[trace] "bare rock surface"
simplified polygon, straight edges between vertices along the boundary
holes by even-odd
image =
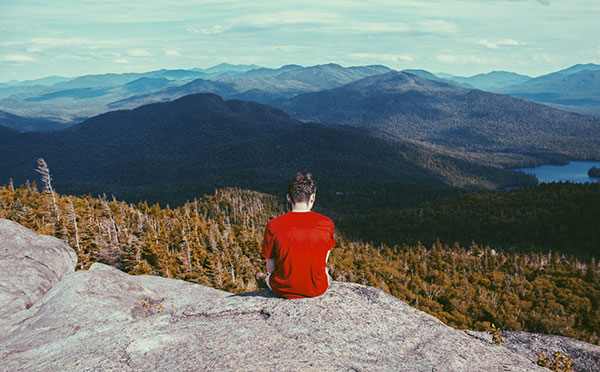
[[[66,274],[73,272],[77,261],[77,256],[74,250],[58,239],[49,236],[37,234],[17,223],[4,219],[0,219],[0,335],[13,324],[13,318],[20,312],[30,307],[37,301]]]
[[[266,290],[238,295],[187,282],[152,276],[131,276],[109,266],[97,263],[88,270],[69,273],[27,309],[17,309],[11,316],[11,325],[0,334],[0,371],[260,371],[408,371],[412,372],[473,371],[547,371],[522,354],[446,326],[435,318],[378,289],[349,283],[335,282],[325,294],[317,298],[290,300],[275,298]],[[12,249],[22,253],[34,239],[17,238],[20,244],[2,244],[4,256]],[[2,285],[7,287],[13,273],[18,273],[19,267],[15,266],[3,274]],[[66,253],[65,270],[72,270],[74,262],[70,253]]]
[[[567,356],[572,359],[573,363],[572,367],[575,372],[593,372],[600,371],[600,346],[588,343],[578,340],[562,336],[542,334],[518,331],[503,331],[501,335],[504,342],[500,345],[514,352],[524,356],[534,362],[538,360],[535,352],[543,353],[550,357],[557,351]],[[463,330],[466,334],[491,344],[493,343],[492,337],[490,333],[467,330]]]
[[[5,371],[187,371],[191,370],[324,371],[545,371],[529,360],[504,348],[489,344],[446,326],[438,320],[377,289],[354,284],[335,282],[325,295],[312,299],[288,300],[272,297],[267,290],[237,295],[190,283],[152,276],[131,276],[106,265],[96,263],[87,271],[80,271],[67,275],[30,309],[19,313],[18,323],[0,342],[0,357]]]
[[[503,346],[532,360],[538,361],[533,351],[538,351],[550,356],[558,351],[565,355],[569,356],[573,361],[573,370],[576,372],[587,372],[600,371],[600,346],[573,339],[566,337],[552,335],[538,334],[523,332],[506,331],[501,334],[505,342]]]

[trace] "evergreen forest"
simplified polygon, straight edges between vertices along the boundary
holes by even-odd
[[[571,253],[583,258],[600,257],[600,183],[575,184],[567,183],[540,184],[539,186],[507,191],[494,191],[466,194],[457,194],[422,203],[411,208],[389,208],[372,213],[346,213],[338,224],[342,229],[363,240],[386,243],[392,245],[398,242],[413,244],[420,242],[429,246],[439,239],[448,242],[458,242],[462,245],[467,245],[474,240],[481,244],[488,245],[497,249],[526,252],[535,251]]]
[[[598,242],[599,185],[552,184],[527,189],[450,197],[414,208],[380,214],[388,234],[378,241],[360,238],[361,234],[367,238],[376,234],[375,224],[351,216],[346,219],[333,217],[340,227],[336,232],[336,246],[332,251],[328,266],[334,280],[354,282],[378,287],[456,328],[517,330],[562,335],[600,345],[600,265],[591,244]],[[255,290],[254,274],[259,270],[264,271],[264,260],[259,256],[263,230],[268,220],[287,211],[283,198],[236,188],[221,189],[175,208],[142,202],[126,203],[104,195],[98,197],[59,195],[47,186],[40,192],[35,182],[16,187],[12,184],[0,187],[0,217],[15,221],[39,233],[51,235],[63,240],[76,250],[79,259],[77,270],[86,270],[94,262],[103,262],[135,275],[157,275],[185,280],[237,293]],[[561,208],[545,208],[541,202],[558,203],[563,197],[572,204],[573,212]],[[538,234],[525,239],[524,230],[539,220]],[[564,251],[558,249],[570,237],[576,240]],[[583,249],[590,254],[579,254],[576,244],[584,244]],[[526,243],[509,249],[521,239]],[[475,220],[481,221],[479,226],[467,222]],[[413,241],[420,234],[426,239]],[[440,228],[449,223],[448,231]],[[390,218],[397,218],[395,226]]]

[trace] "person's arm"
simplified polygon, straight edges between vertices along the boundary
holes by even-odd
[[[329,222],[331,223],[330,230],[331,247],[327,252],[325,263],[327,264],[329,256],[333,247],[335,247],[335,227],[332,220]]]
[[[266,259],[266,264],[267,272],[270,273],[274,272],[276,269],[276,260],[271,258],[267,258],[269,259]]]
[[[267,273],[273,273],[276,269],[276,262],[275,255],[273,251],[274,247],[275,235],[272,231],[270,221],[266,227],[264,232],[262,248],[261,254],[266,260],[266,267]]]

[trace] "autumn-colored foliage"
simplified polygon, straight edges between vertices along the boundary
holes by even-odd
[[[549,368],[552,372],[573,372],[572,363],[573,365],[572,359],[568,356],[564,354],[557,350],[552,356],[548,356],[546,353],[534,351],[534,355],[538,358],[537,364],[541,366]]]
[[[455,327],[488,331],[493,323],[500,330],[520,330],[569,336],[598,344],[600,340],[600,266],[594,258],[586,260],[554,251],[550,253],[519,252],[507,253],[473,243],[467,247],[438,241],[427,247],[421,244],[376,245],[346,238],[343,233],[337,232],[336,244],[329,261],[330,273],[335,280],[355,282],[378,287]],[[50,193],[39,193],[35,184],[27,184],[16,188],[11,185],[0,187],[0,217],[13,220],[40,233],[57,236],[76,250],[79,258],[77,269],[87,269],[95,261],[107,263],[131,274],[148,274],[181,279],[237,293],[256,289],[254,275],[257,270],[264,270],[264,260],[259,256],[263,230],[268,220],[287,211],[283,199],[242,189],[225,189],[189,202],[178,208],[162,207],[145,203],[129,204],[106,197],[54,195],[59,213],[55,213]]]

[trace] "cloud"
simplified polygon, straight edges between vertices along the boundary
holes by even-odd
[[[167,49],[169,50],[165,50],[164,55],[167,56],[181,56],[177,49]]]
[[[459,26],[455,23],[442,20],[434,19],[429,20],[425,20],[417,23],[415,27],[417,31],[429,33],[454,33],[459,31]]]
[[[341,14],[319,11],[280,11],[278,12],[256,13],[248,14],[227,20],[219,24],[215,24],[209,27],[203,27],[189,26],[184,29],[191,34],[213,35],[220,34],[235,28],[245,28],[249,27],[264,28],[275,27],[285,25],[313,25],[317,24],[329,27],[344,23]],[[376,22],[369,25],[372,28],[376,27]]]
[[[0,44],[2,46],[25,46],[33,50],[40,51],[44,49],[60,47],[83,47],[85,46],[91,49],[96,49],[104,47],[111,47],[119,45],[121,43],[110,40],[94,40],[86,38],[62,38],[40,37],[22,40],[2,42]]]
[[[350,53],[349,57],[362,60],[392,62],[396,63],[403,62],[410,62],[414,61],[414,58],[408,55],[397,54],[375,53]]]
[[[456,57],[452,55],[447,55],[443,54],[437,56],[437,60],[440,62],[447,63],[453,63],[456,61]]]
[[[298,47],[294,45],[277,45],[272,49],[275,51],[280,51],[285,53],[289,53],[293,52],[298,49]]]
[[[410,30],[410,26],[406,23],[396,22],[391,23],[387,22],[350,22],[341,24],[329,27],[326,27],[326,29],[332,30],[340,32],[349,31],[355,32],[374,33],[393,33],[406,32]]]
[[[550,0],[509,0],[507,1],[516,2],[536,2],[540,4],[545,6],[549,6],[550,4]]]
[[[234,20],[233,23],[237,25],[249,25],[253,26],[280,25],[303,24],[324,24],[328,25],[332,23],[343,21],[342,16],[336,13],[331,13],[320,11],[280,11],[282,12],[258,13],[240,17]]]
[[[538,53],[533,55],[533,59],[536,63],[555,64],[553,65],[559,64],[562,60],[563,59],[561,56],[549,54],[549,53],[544,52],[542,53]]]
[[[141,49],[137,48],[136,49],[132,49],[127,51],[128,55],[134,57],[149,57],[153,55],[145,49]]]
[[[119,64],[128,64],[131,62],[128,59],[121,57],[116,59],[112,62]]]
[[[512,45],[516,46],[521,45],[527,45],[527,44],[523,42],[519,42],[515,40],[510,39],[506,39],[502,41],[500,41],[499,40],[498,45]]]
[[[25,55],[17,54],[8,54],[10,55],[5,55],[2,59],[3,61],[8,62],[14,62],[18,63],[29,62],[37,62],[37,60],[36,59]]]
[[[200,28],[192,26],[186,28],[187,32],[195,34],[212,35],[221,34],[235,27],[260,27],[260,28],[285,25],[312,24],[330,24],[338,19],[332,16],[321,13],[282,11],[284,12],[254,14],[243,16],[230,20],[224,24],[217,24],[204,28]]]
[[[37,46],[26,47],[26,51],[32,53],[40,53],[44,51],[44,48]]]
[[[489,49],[497,49],[501,46],[523,46],[528,44],[524,42],[520,42],[512,39],[507,39],[494,42],[486,40],[487,39],[482,39],[475,44],[477,45],[481,45],[486,47]]]
[[[459,55],[441,54],[436,57],[439,62],[451,64],[465,64],[463,65],[472,64],[488,64],[493,62],[492,60],[474,55]]]
[[[198,29],[200,28],[192,27],[187,27],[186,30],[188,32],[194,34],[213,35],[220,34],[226,31],[231,28],[231,26],[215,25],[212,26],[207,28]]]
[[[256,51],[273,52],[280,52],[289,53],[296,52],[302,49],[303,47],[298,45],[284,44],[274,44],[276,45],[272,45],[262,46],[255,49]]]
[[[59,38],[39,37],[35,38],[29,39],[29,42],[35,44],[39,45],[56,46],[66,46],[64,45],[72,46],[76,46],[88,44],[92,42],[91,40],[83,38],[65,38],[63,39]]]

